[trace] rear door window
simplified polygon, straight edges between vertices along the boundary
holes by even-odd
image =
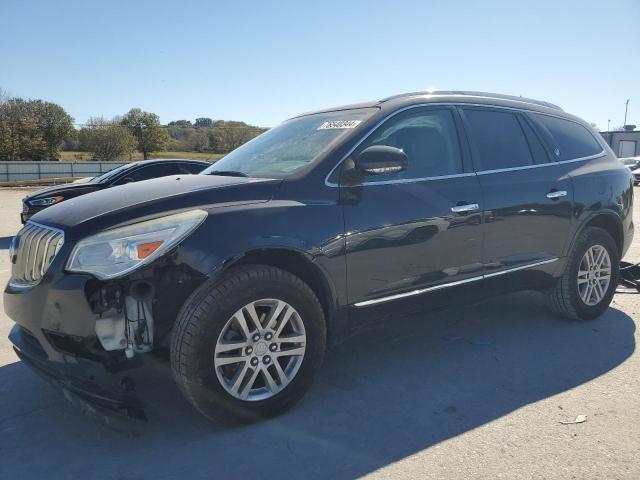
[[[556,144],[555,155],[559,161],[570,160],[595,155],[601,153],[603,149],[594,136],[586,127],[575,122],[547,115],[533,113],[529,113],[530,117],[534,119],[541,127],[546,129]]]
[[[519,118],[516,113],[479,109],[463,108],[470,140],[474,154],[474,166],[477,171],[486,171],[521,167],[535,164],[533,155]]]

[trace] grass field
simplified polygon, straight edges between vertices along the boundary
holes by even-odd
[[[192,152],[176,152],[164,151],[162,152],[157,152],[151,155],[150,158],[174,158],[187,159],[210,160],[216,160],[222,157],[223,154],[204,153]],[[86,161],[92,159],[92,152],[87,152],[64,151],[60,153],[60,160],[65,161],[73,161],[71,160]],[[130,156],[122,159],[127,161],[134,160],[143,160],[142,153],[137,152]]]

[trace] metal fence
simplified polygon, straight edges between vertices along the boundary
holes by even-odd
[[[0,162],[0,182],[38,180],[54,178],[83,177],[93,177],[129,162],[74,161],[76,162],[64,161],[21,161],[7,162]]]

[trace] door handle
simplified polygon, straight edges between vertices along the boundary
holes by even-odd
[[[567,191],[561,190],[555,190],[548,193],[547,193],[546,197],[553,200],[563,197],[567,196]]]
[[[454,213],[464,213],[474,211],[479,209],[479,205],[474,203],[475,204],[467,204],[457,205],[453,207],[451,207],[451,211]]]

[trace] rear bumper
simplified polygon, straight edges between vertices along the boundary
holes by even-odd
[[[117,373],[109,372],[102,363],[82,358],[75,358],[75,362],[66,363],[54,362],[47,359],[45,351],[32,333],[16,324],[11,331],[9,337],[19,358],[33,370],[63,392],[66,398],[86,411],[101,417],[114,415],[140,419],[145,419],[145,402],[135,394],[135,383],[128,370]]]

